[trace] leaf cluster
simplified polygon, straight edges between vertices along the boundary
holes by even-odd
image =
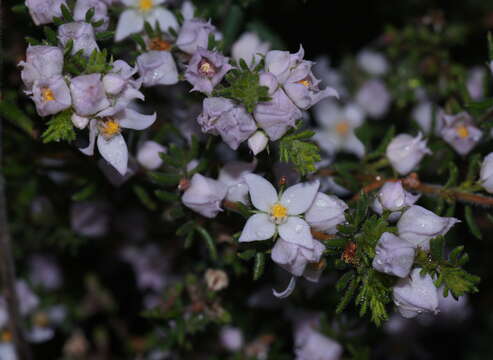
[[[310,140],[314,133],[313,131],[307,130],[296,133],[285,135],[279,142],[279,147],[280,161],[292,163],[298,172],[303,176],[313,172],[316,170],[316,163],[321,160],[319,147]]]

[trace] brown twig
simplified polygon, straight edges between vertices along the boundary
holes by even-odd
[[[7,218],[7,209],[5,193],[5,183],[3,174],[2,155],[2,118],[0,118],[0,265],[2,276],[3,287],[9,316],[9,329],[11,333],[13,342],[17,353],[17,358],[21,360],[31,360],[31,355],[30,348],[23,335],[21,324],[21,318],[18,303],[18,299],[16,289],[16,283],[15,268],[10,243],[10,235]]]

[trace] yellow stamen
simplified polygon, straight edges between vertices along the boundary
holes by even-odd
[[[121,129],[119,123],[115,120],[111,118],[109,118],[109,119],[103,122],[100,127],[100,131],[105,138],[110,138],[119,133]]]
[[[335,128],[337,133],[343,136],[347,135],[350,129],[349,124],[345,121],[338,123]]]
[[[271,215],[277,220],[279,220],[285,218],[287,215],[287,208],[284,206],[278,203],[275,203],[271,208]]]
[[[298,83],[305,86],[306,87],[312,86],[311,85],[311,81],[308,79],[306,78],[297,82]]]
[[[211,70],[211,64],[207,62],[204,62],[200,67],[200,71],[207,73],[208,72]]]
[[[153,1],[151,0],[139,0],[139,8],[140,10],[145,12],[150,10],[153,6]]]
[[[55,97],[52,90],[50,88],[46,88],[46,87],[41,89],[41,94],[44,102],[53,101],[55,100]]]
[[[460,125],[456,127],[455,130],[458,136],[463,139],[468,137],[469,135],[469,131],[467,127],[463,125]]]

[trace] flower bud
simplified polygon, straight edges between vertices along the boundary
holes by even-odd
[[[101,74],[97,73],[86,75],[81,75],[76,77],[71,80],[70,89],[72,95],[74,108],[77,114],[81,116],[85,116],[92,115],[110,106],[110,103],[105,93],[104,87],[101,78]]]
[[[493,152],[492,152],[485,157],[481,166],[480,173],[480,179],[482,187],[489,193],[493,193]]]
[[[379,76],[384,75],[389,70],[389,65],[387,60],[381,53],[371,50],[364,49],[357,56],[357,62],[360,68],[361,68],[368,73],[372,75]]]
[[[47,24],[52,22],[54,17],[59,17],[62,15],[61,10],[61,5],[66,4],[64,0],[26,0],[25,4],[27,7],[35,25],[40,25]]]
[[[245,61],[247,65],[251,66],[258,63],[260,59],[260,54],[265,54],[269,49],[271,45],[267,42],[262,42],[258,35],[252,32],[248,32],[241,35],[238,39],[232,46],[231,52],[233,58],[238,62],[241,58]]]
[[[75,113],[73,113],[71,117],[72,124],[77,128],[79,129],[83,129],[87,126],[89,122],[89,118],[87,117],[80,116]]]
[[[366,81],[358,91],[356,95],[356,103],[370,116],[377,119],[382,117],[389,109],[391,98],[390,94],[382,80],[376,79],[371,79],[373,80]]]
[[[416,137],[406,134],[401,134],[395,137],[388,145],[386,151],[386,155],[395,170],[401,175],[405,175],[414,169],[419,163],[425,154],[431,154],[431,151],[426,146],[426,141],[422,140],[422,135],[420,132]]]
[[[389,217],[389,221],[396,221],[400,217],[401,211],[404,208],[412,205],[419,199],[420,195],[414,195],[404,190],[402,184],[399,180],[398,182],[388,182],[384,184],[377,195],[372,206],[373,210],[377,213],[381,215],[385,209],[392,212]]]
[[[222,346],[227,350],[232,352],[236,352],[240,350],[243,346],[244,342],[243,334],[241,329],[234,327],[226,326],[221,329],[220,334],[220,341]]]
[[[247,205],[249,203],[249,199],[248,192],[249,194],[248,186],[242,177],[247,174],[252,173],[256,166],[256,162],[249,163],[237,161],[233,161],[228,163],[220,170],[218,180],[219,181],[227,186],[228,191],[226,196],[226,200],[234,202],[240,202]]]
[[[324,360],[340,360],[343,353],[343,348],[339,343],[315,330],[311,330],[305,332],[301,338],[295,338],[295,348],[296,360],[313,360],[317,359]]]
[[[212,291],[219,291],[229,286],[229,279],[227,274],[222,270],[208,269],[205,274],[205,280],[207,284],[208,289]]]
[[[393,287],[393,294],[394,302],[402,316],[406,318],[412,318],[424,312],[431,312],[436,313],[438,309],[438,291],[433,282],[433,280],[430,275],[421,276],[420,274],[421,268],[416,268],[411,273],[409,278],[402,279]]]
[[[305,214],[305,220],[313,229],[330,233],[336,233],[336,226],[344,222],[345,218],[344,212],[348,207],[346,203],[335,196],[318,192],[311,206]]]
[[[63,59],[63,53],[61,49],[57,47],[40,45],[34,46],[29,45],[26,52],[26,61],[19,62],[18,66],[22,66],[21,77],[26,87],[30,89],[36,80],[47,79],[62,74],[64,60]]]
[[[265,149],[268,143],[268,138],[263,131],[256,131],[248,140],[248,145],[250,149],[253,153],[253,155],[256,155],[261,152]]]
[[[81,21],[77,22],[73,22],[60,25],[58,29],[58,38],[63,47],[70,41],[68,40],[73,40],[73,45],[71,53],[73,55],[82,49],[85,56],[90,56],[94,50],[99,50],[95,37],[94,30],[91,24]]]
[[[228,189],[220,182],[210,178],[203,176],[199,174],[195,174],[192,178],[189,186],[182,196],[182,201],[185,206],[205,217],[212,218],[216,216],[222,210],[220,206],[222,201],[225,197]]]
[[[159,155],[159,153],[166,153],[166,148],[156,142],[152,141],[146,141],[139,149],[137,153],[137,160],[140,165],[149,170],[154,170],[158,168],[162,165],[163,161]]]
[[[440,235],[445,235],[455,223],[461,222],[457,219],[452,217],[441,217],[422,207],[417,205],[413,205],[403,213],[397,225],[399,237],[409,242],[415,246],[418,246],[425,250],[429,250],[429,242],[431,239]]]
[[[137,64],[140,76],[144,86],[167,85],[177,84],[178,80],[178,73],[175,62],[171,54],[166,51],[150,51],[137,56]]]
[[[181,28],[176,41],[176,46],[181,50],[189,54],[193,54],[197,51],[198,47],[202,48],[207,49],[208,45],[209,34],[215,34],[215,27],[208,22],[195,18],[193,18],[184,22]]]
[[[271,101],[258,103],[254,111],[254,117],[258,124],[267,134],[272,141],[277,140],[283,136],[290,127],[294,127],[296,121],[302,117],[302,113],[289,98],[282,89],[278,89],[273,95]]]
[[[99,31],[105,31],[108,27],[109,21],[107,5],[103,1],[99,0],[77,0],[74,10],[74,19],[78,21],[85,21],[87,12],[92,8],[94,10],[94,14],[91,21],[96,22],[103,21],[101,25],[94,30]]]
[[[406,241],[401,239],[393,234],[386,232],[382,234],[376,247],[376,255],[373,261],[373,267],[378,271],[403,278],[408,275],[414,262],[415,252],[413,245]]]

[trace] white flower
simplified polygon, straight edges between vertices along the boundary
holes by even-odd
[[[268,138],[263,131],[259,130],[249,137],[248,142],[248,146],[249,148],[252,152],[254,156],[261,152],[265,149],[267,145],[269,140]]]
[[[192,2],[187,0],[182,3],[181,10],[184,20],[189,20],[193,18],[194,17],[195,9],[195,8]]]
[[[477,101],[481,100],[484,96],[486,73],[485,67],[480,66],[476,66],[469,70],[466,84],[469,94],[472,100]]]
[[[62,15],[61,10],[61,5],[66,5],[65,0],[26,0],[25,3],[27,7],[35,25],[40,25],[47,24],[52,22],[54,17],[59,17]]]
[[[442,111],[441,116],[444,125],[439,133],[445,141],[454,148],[455,151],[461,155],[466,155],[480,142],[482,135],[482,131],[477,127],[476,127],[472,118],[468,113],[463,112],[453,115],[448,115]]]
[[[439,300],[437,288],[436,288],[430,275],[421,276],[420,274],[421,268],[416,268],[411,273],[409,278],[402,279],[393,287],[393,294],[394,302],[402,316],[406,318],[412,318],[424,312],[428,312],[437,313]]]
[[[352,153],[359,157],[365,156],[365,149],[363,144],[355,135],[354,130],[363,124],[364,116],[359,107],[351,104],[341,107],[333,101],[324,101],[316,105],[314,114],[317,121],[323,130],[317,130],[314,139],[322,149],[332,156],[339,151],[343,151]]]
[[[0,343],[0,359],[5,360],[18,360],[18,359],[14,345],[10,342],[4,342]]]
[[[386,182],[379,191],[372,205],[372,209],[377,213],[381,215],[385,209],[392,212],[389,217],[389,221],[396,221],[400,216],[401,212],[404,208],[412,205],[419,199],[420,195],[414,195],[404,190],[401,181],[395,182]]]
[[[389,66],[387,59],[380,53],[373,50],[364,49],[358,53],[357,58],[357,62],[360,67],[365,71],[370,74],[376,76],[381,76],[388,72]]]
[[[101,111],[110,106],[110,103],[105,93],[105,89],[101,80],[101,74],[97,73],[85,75],[80,75],[71,79],[70,90],[72,96],[74,109],[79,116],[89,116]]]
[[[244,341],[243,334],[240,328],[229,326],[223,326],[220,331],[220,341],[222,346],[227,350],[233,352],[239,351],[244,345]]]
[[[271,257],[273,261],[294,276],[298,277],[302,276],[308,280],[313,282],[317,282],[323,270],[323,263],[319,263],[326,247],[322,243],[314,239],[313,242],[313,248],[310,249],[284,240],[280,237],[276,242],[272,250]]]
[[[260,59],[260,55],[265,55],[270,48],[270,44],[267,42],[262,42],[260,38],[256,33],[250,32],[246,32],[240,36],[236,42],[232,46],[231,52],[233,58],[237,61],[242,59],[250,66],[257,64]]]
[[[341,345],[335,341],[323,335],[317,331],[311,331],[304,339],[304,341],[296,341],[296,349],[295,347],[296,360],[337,360],[341,359],[343,349]]]
[[[430,101],[424,100],[416,105],[412,112],[412,116],[421,129],[426,135],[432,132],[432,126],[433,128],[433,133],[438,135],[443,125],[443,120],[438,111],[434,111],[434,105]]]
[[[163,161],[159,155],[161,153],[166,153],[166,148],[158,143],[153,141],[146,141],[139,149],[137,153],[137,160],[141,166],[149,170],[154,170],[158,168],[162,165]]]
[[[58,29],[58,38],[63,47],[71,40],[73,40],[73,45],[71,53],[73,55],[82,49],[84,56],[90,56],[94,50],[99,50],[97,43],[95,38],[94,29],[91,24],[87,23],[83,21],[78,21],[60,25]]]
[[[191,178],[190,186],[184,193],[182,197],[182,201],[185,206],[202,215],[209,218],[215,217],[222,209],[220,206],[227,193],[227,187],[222,183],[216,180],[203,176],[200,174],[196,174]]]
[[[31,97],[36,106],[37,113],[41,116],[53,115],[70,107],[72,100],[70,95],[70,91],[64,79],[61,75],[57,75],[48,79],[43,79],[35,81],[33,85]]]
[[[413,205],[403,213],[397,225],[399,237],[409,242],[415,246],[419,246],[425,250],[429,250],[429,242],[431,239],[440,235],[445,235],[455,223],[461,222],[457,219],[452,217],[441,217],[422,207],[417,205]]]
[[[175,61],[170,53],[166,51],[149,51],[138,56],[137,61],[137,66],[144,86],[167,85],[177,84],[178,80],[178,72]]]
[[[29,89],[31,89],[33,84],[36,80],[48,79],[62,74],[64,60],[63,59],[63,53],[61,49],[57,47],[40,45],[34,46],[29,45],[26,52],[26,62],[22,61],[18,63],[18,66],[22,66],[21,77],[25,85]]]
[[[424,156],[426,154],[431,154],[431,151],[427,148],[425,140],[422,140],[422,135],[420,132],[416,137],[406,134],[401,134],[395,137],[388,145],[386,151],[386,155],[395,170],[402,175],[406,175],[416,167]]]
[[[95,29],[97,31],[104,31],[108,28],[109,20],[108,14],[108,10],[107,6],[104,1],[98,0],[77,0],[74,10],[74,19],[78,21],[85,21],[87,12],[92,8],[94,10],[94,14],[91,21],[96,22],[103,21],[102,24]]]
[[[481,185],[487,192],[492,193],[493,193],[493,152],[492,152],[485,157],[482,163],[480,173],[480,179]]]
[[[371,118],[381,118],[388,111],[391,101],[391,97],[383,81],[379,79],[372,79],[364,83],[358,91],[356,95],[356,102]]]
[[[128,158],[128,150],[124,138],[121,134],[121,130],[125,128],[137,130],[142,130],[152,125],[156,119],[156,114],[150,115],[143,115],[129,108],[126,108],[111,116],[101,118],[91,119],[89,126],[89,145],[80,151],[87,155],[93,155],[94,151],[94,147],[97,138],[98,149],[102,157],[116,169],[122,176],[127,172]]]
[[[305,214],[305,220],[313,229],[330,233],[336,233],[336,226],[344,222],[345,218],[344,212],[348,207],[345,202],[335,196],[318,192],[312,204]]]
[[[188,54],[193,55],[199,47],[207,49],[209,35],[212,33],[216,40],[217,40],[222,36],[216,32],[216,28],[209,22],[197,18],[193,18],[185,21],[182,26],[176,40],[176,45],[179,49]]]
[[[413,264],[415,255],[415,250],[413,245],[406,241],[401,239],[393,234],[386,232],[382,234],[376,247],[376,254],[372,266],[378,271],[403,278],[407,276],[409,273]]]
[[[249,203],[248,196],[249,191],[248,186],[243,178],[244,175],[252,173],[256,166],[256,162],[249,163],[237,161],[233,161],[226,164],[219,172],[218,180],[227,186],[227,191],[226,200],[234,202],[240,202],[247,205]]]
[[[147,21],[154,27],[158,23],[161,29],[166,32],[171,28],[178,30],[179,26],[176,18],[171,11],[159,5],[163,4],[166,0],[121,0],[128,8],[120,15],[115,34],[115,41],[120,41],[132,34],[141,32],[144,28],[144,22]]]
[[[240,237],[238,242],[246,242],[271,239],[277,231],[283,240],[310,249],[314,249],[314,241],[311,234],[309,225],[300,217],[311,205],[317,193],[319,186],[318,180],[307,183],[300,183],[290,187],[283,193],[279,196],[272,184],[260,176],[253,174],[246,174],[244,178],[248,186],[252,203],[259,212],[248,219]]]

